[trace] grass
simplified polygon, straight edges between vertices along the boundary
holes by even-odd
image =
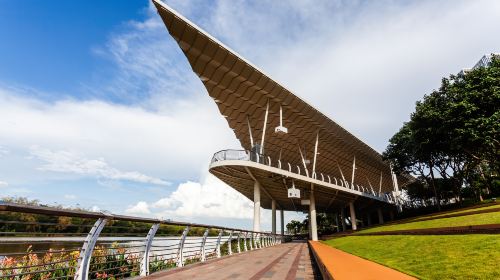
[[[500,268],[499,264],[500,256],[500,235],[483,235],[475,234],[469,235],[413,236],[409,235],[401,236],[351,236],[333,239],[325,241],[326,244],[361,257],[377,262],[421,279],[500,279]]]
[[[494,224],[500,224],[500,212],[489,212],[491,213],[486,213],[463,216],[431,220],[410,222],[401,224],[397,224],[382,226],[371,228],[364,230],[359,231],[360,233],[377,232],[383,231],[404,230],[412,229],[435,228],[444,227],[467,226],[471,225]]]
[[[465,213],[477,211],[487,210],[491,209],[495,209],[500,208],[500,204],[495,204],[491,206],[487,206],[479,208],[475,208],[458,211],[456,210],[448,211],[436,214],[422,216],[414,219],[411,220],[414,221],[425,219],[432,217],[434,218],[448,215]]]

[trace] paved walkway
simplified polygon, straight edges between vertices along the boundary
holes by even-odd
[[[210,279],[284,279],[289,280],[308,279],[322,279],[313,268],[312,261],[307,244],[304,240],[303,242],[292,242],[278,245],[271,247],[229,256],[205,262],[167,271],[155,273],[143,279]]]

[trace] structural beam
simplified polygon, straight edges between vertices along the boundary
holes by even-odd
[[[352,202],[349,203],[350,213],[352,228],[352,230],[355,231],[357,230],[356,217],[355,209],[354,207],[354,203]]]
[[[272,233],[275,234],[276,234],[276,202],[273,198],[272,203]]]
[[[261,186],[259,182],[255,180],[254,185],[254,212],[253,227],[253,231],[258,232],[260,232],[260,209],[261,205],[260,196],[260,190]]]
[[[284,227],[285,229],[284,220],[284,211],[282,208],[280,212],[281,220],[281,235],[284,235]]]
[[[317,229],[316,216],[315,198],[314,193],[314,186],[315,185],[311,184],[310,201],[310,216],[311,234],[311,238],[313,241],[317,241],[318,239]]]

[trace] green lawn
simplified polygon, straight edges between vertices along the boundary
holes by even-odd
[[[369,259],[422,279],[500,279],[500,235],[485,235],[474,234],[470,235],[413,236],[409,235],[402,236],[398,235],[390,236],[351,236],[338,238],[325,241],[326,244],[364,258]]]
[[[470,212],[486,210],[491,209],[495,209],[500,208],[500,204],[493,204],[495,205],[477,208],[469,209],[458,211],[449,211],[438,214],[422,216],[411,220],[412,221],[416,221],[429,218],[432,217],[439,217],[453,214],[457,214]]]
[[[466,226],[470,225],[493,224],[500,224],[500,212],[492,212],[490,213],[486,213],[463,216],[449,218],[445,218],[432,220],[411,222],[402,224],[398,224],[382,226],[371,228],[364,230],[359,231],[360,233],[377,232],[383,231],[402,230],[413,229],[434,228],[443,227]]]

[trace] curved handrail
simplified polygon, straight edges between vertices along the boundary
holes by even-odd
[[[272,167],[271,160],[271,156],[260,154],[258,152],[242,150],[235,150],[229,149],[227,150],[222,150],[214,154],[212,158],[211,163],[228,160],[237,160],[250,161],[266,165]],[[386,202],[393,203],[393,199],[386,194],[373,192],[373,196],[369,191],[368,193],[369,188],[355,184],[350,184],[344,180],[338,180],[334,175],[333,177],[335,185],[348,189],[356,190],[366,195],[376,197]],[[300,165],[296,164],[296,171],[295,173],[290,162],[282,163],[281,159],[278,159],[276,168],[300,175],[302,175]],[[315,172],[310,175],[306,167],[304,169],[305,173],[304,175],[308,177],[312,176],[313,179],[317,179],[317,173]],[[333,183],[330,176],[326,174],[329,184]],[[326,182],[323,173],[319,173],[321,176],[321,181]]]

